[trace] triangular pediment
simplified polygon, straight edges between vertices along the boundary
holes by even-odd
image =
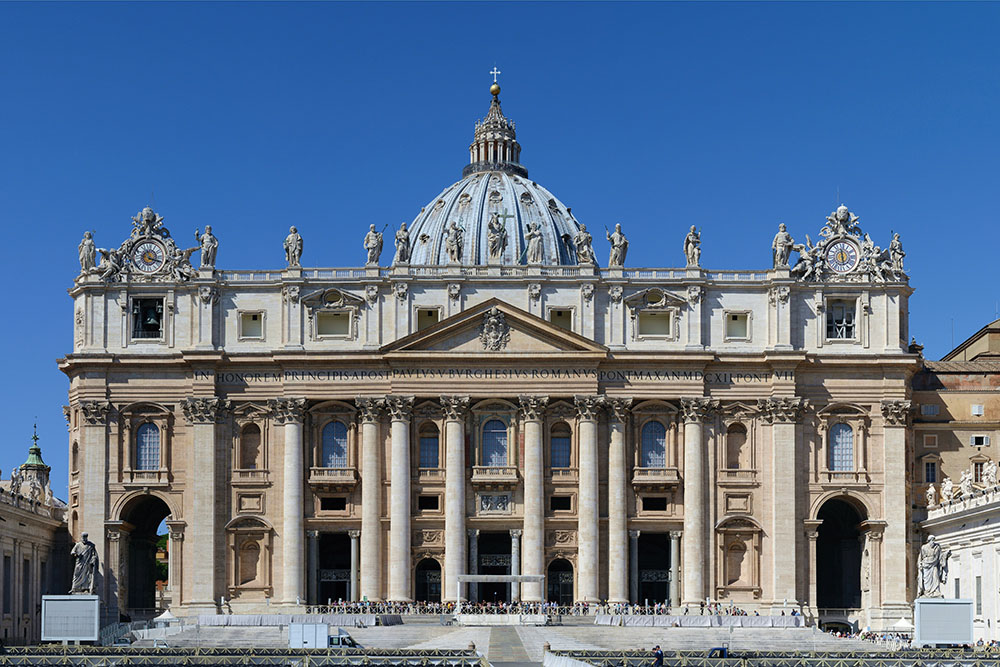
[[[384,347],[382,353],[409,353],[413,352],[486,355],[511,354],[596,353],[602,355],[607,354],[607,348],[587,338],[562,328],[496,298],[492,298],[439,322],[428,328],[400,339]],[[493,327],[494,339],[487,336],[484,342],[483,330],[488,320]]]

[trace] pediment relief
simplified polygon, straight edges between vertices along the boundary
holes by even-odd
[[[383,348],[383,353],[436,352],[483,354],[544,354],[566,352],[607,354],[607,348],[578,334],[567,331],[529,313],[494,298],[448,318],[424,330],[405,337]]]
[[[673,308],[680,308],[688,305],[686,300],[671,293],[664,289],[654,287],[642,290],[624,299],[626,305],[633,310],[639,309],[660,310],[665,310]]]
[[[338,308],[353,307],[358,308],[364,303],[363,299],[340,289],[330,288],[312,292],[301,299],[303,305],[311,309],[328,308]]]

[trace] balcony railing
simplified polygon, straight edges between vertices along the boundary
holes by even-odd
[[[719,471],[719,481],[726,482],[756,482],[757,478],[757,471],[749,469],[723,469]]]
[[[872,480],[866,471],[842,471],[820,470],[820,482],[828,484],[867,484]]]
[[[232,485],[249,485],[264,484],[269,482],[269,471],[258,469],[235,469],[232,475]]]
[[[633,470],[633,476],[632,480],[633,486],[658,487],[664,487],[677,485],[680,480],[677,468],[667,467],[660,468],[642,467],[635,467]]]
[[[578,478],[578,468],[572,467],[567,467],[563,468],[551,468],[551,478],[553,482],[566,481],[571,481],[575,482]]]
[[[472,480],[473,484],[500,486],[512,485],[517,483],[518,479],[518,474],[516,466],[473,466]]]
[[[315,486],[335,488],[352,488],[357,484],[358,480],[357,470],[353,467],[332,468],[326,467],[310,467],[309,484]]]
[[[424,483],[441,482],[445,480],[445,470],[441,468],[419,468],[417,471],[417,477],[420,483]]]
[[[124,484],[127,486],[139,486],[143,487],[156,486],[164,486],[170,483],[168,470],[126,470],[124,476]]]

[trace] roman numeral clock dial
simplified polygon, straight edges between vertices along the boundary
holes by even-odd
[[[158,243],[151,241],[146,241],[139,244],[133,249],[132,259],[133,265],[141,272],[149,274],[156,272],[163,267],[165,260],[165,252],[163,247]]]
[[[852,243],[842,240],[831,244],[827,252],[827,264],[834,272],[842,274],[850,272],[857,266],[859,259],[859,252],[857,247]]]

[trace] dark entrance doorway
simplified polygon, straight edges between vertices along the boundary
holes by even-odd
[[[350,539],[348,533],[320,533],[319,538],[319,550],[318,595],[321,603],[350,599]]]
[[[654,604],[664,602],[669,602],[669,585],[670,542],[668,533],[653,533],[642,531],[638,539],[638,593],[639,599],[633,602]]]
[[[163,500],[153,495],[143,495],[132,500],[122,511],[121,518],[127,524],[132,526],[131,531],[122,537],[120,548],[124,550],[126,569],[119,568],[118,577],[119,599],[127,614],[134,620],[139,620],[154,613],[158,607],[157,592],[157,583],[166,588],[169,575],[166,556],[168,547],[166,531],[159,535],[161,524],[170,514],[169,508]],[[162,557],[158,559],[158,550]]]
[[[861,608],[860,574],[861,570],[861,550],[859,525],[864,518],[852,504],[840,499],[830,499],[821,508],[817,516],[822,522],[818,529],[816,564],[817,606],[824,609],[837,608]]]
[[[547,601],[556,603],[561,606],[571,606],[574,602],[573,579],[573,568],[571,563],[564,559],[556,559],[548,566],[547,577]]]
[[[478,539],[479,574],[488,574],[507,575],[511,574],[511,537],[509,532],[481,532]],[[492,583],[484,582],[478,584],[479,594],[479,600],[485,602],[510,602],[510,583]]]
[[[441,567],[439,562],[431,558],[425,558],[417,564],[415,572],[415,600],[419,602],[441,602]]]

